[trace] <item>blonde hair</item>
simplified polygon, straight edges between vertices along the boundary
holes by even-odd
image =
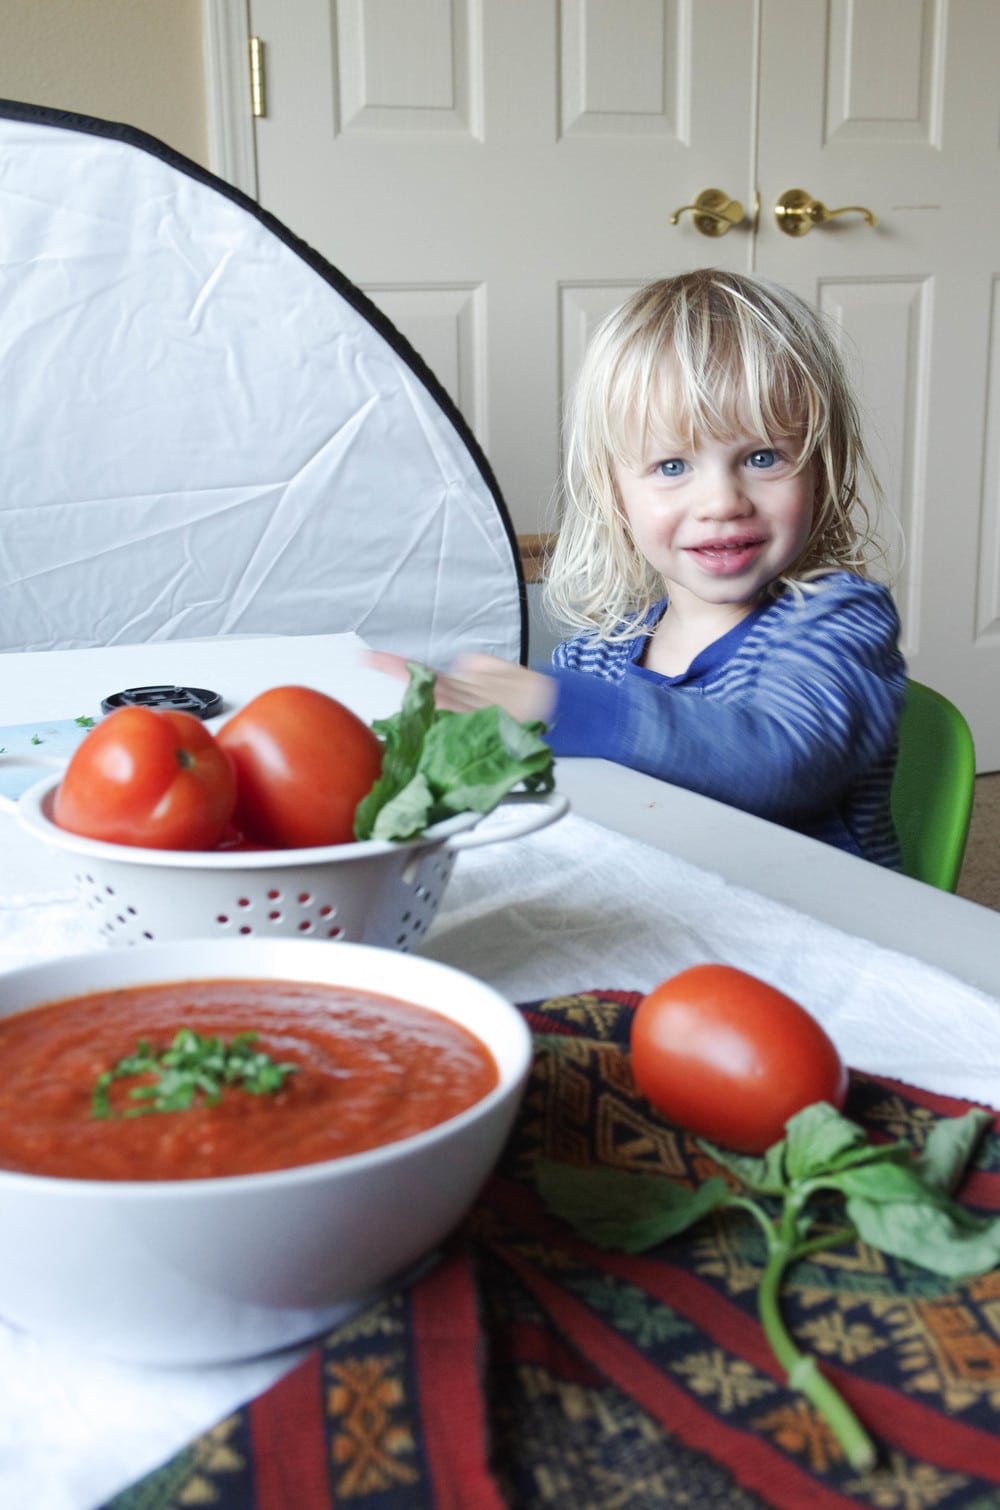
[[[588,346],[574,391],[567,429],[562,516],[544,587],[546,608],[558,619],[612,641],[635,634],[634,617],[645,615],[664,592],[663,582],[634,545],[618,496],[614,468],[636,469],[651,436],[689,446],[698,436],[722,440],[749,431],[770,443],[798,440],[797,467],[816,466],[817,488],[813,527],[802,553],[770,588],[776,594],[837,568],[867,576],[869,555],[879,549],[871,513],[858,491],[865,477],[877,503],[880,490],[863,445],[858,412],[838,349],[817,312],[788,290],[756,278],[707,268],[646,285],[602,323]]]

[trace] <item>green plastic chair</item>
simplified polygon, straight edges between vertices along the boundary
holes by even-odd
[[[891,813],[899,840],[903,873],[949,892],[956,891],[972,815],[975,775],[975,754],[972,733],[962,713],[947,698],[923,684],[910,679],[899,731],[899,756],[891,790]]]

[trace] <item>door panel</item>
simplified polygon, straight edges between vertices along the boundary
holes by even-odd
[[[341,131],[410,132],[426,134],[448,132],[467,137],[480,136],[482,114],[479,11],[464,0],[340,0],[336,13],[335,44],[339,93],[338,123]]]
[[[865,435],[873,465],[885,489],[885,518],[882,530],[887,556],[884,577],[891,580],[904,624],[918,622],[919,606],[913,575],[914,548],[923,522],[923,502],[916,484],[926,426],[920,386],[916,381],[930,318],[930,284],[925,280],[899,279],[868,280],[819,280],[815,301],[841,333],[841,350],[857,390],[865,394]]]
[[[483,377],[478,358],[484,347],[485,314],[483,288],[453,286],[449,288],[381,285],[367,285],[366,292],[421,355],[476,434],[485,426],[485,401]]]
[[[681,118],[682,91],[687,60],[681,21],[687,19],[686,7],[661,4],[656,0],[620,0],[614,9],[598,0],[564,0],[559,9],[559,73],[560,135],[651,134],[674,142],[684,138],[686,122]]]
[[[829,7],[829,25],[824,74],[826,109],[825,129],[827,141],[864,141],[870,145],[906,142],[939,145],[941,92],[943,87],[944,45],[943,10],[937,0],[879,0],[878,4],[857,5],[856,0],[833,0]]]

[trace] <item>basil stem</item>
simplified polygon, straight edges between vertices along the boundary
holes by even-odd
[[[722,1209],[740,1208],[755,1219],[765,1238],[768,1256],[758,1289],[758,1313],[765,1336],[791,1387],[803,1393],[827,1422],[851,1466],[859,1471],[872,1468],[877,1458],[873,1441],[838,1391],[821,1372],[814,1358],[799,1351],[785,1324],[778,1299],[785,1272],[796,1261],[812,1253],[835,1246],[856,1235],[852,1227],[843,1227],[811,1239],[801,1236],[802,1192],[787,1192],[778,1218],[774,1221],[757,1202],[738,1194],[727,1199]]]
[[[814,1358],[801,1352],[795,1344],[784,1322],[779,1301],[780,1289],[786,1268],[809,1252],[834,1245],[852,1233],[844,1229],[807,1242],[797,1242],[794,1237],[798,1215],[795,1202],[785,1201],[779,1222],[766,1222],[768,1257],[758,1290],[758,1314],[770,1347],[785,1373],[789,1385],[803,1394],[827,1422],[852,1468],[859,1470],[871,1469],[877,1460],[874,1443],[848,1404],[819,1368]]]

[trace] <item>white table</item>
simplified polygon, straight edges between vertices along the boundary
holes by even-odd
[[[988,993],[1000,997],[1000,914],[872,865],[732,808],[602,760],[560,760],[557,784],[570,798],[574,812],[622,835],[634,838],[854,935],[934,964]],[[164,642],[104,649],[0,655],[1,723],[99,715],[102,696],[126,687],[161,683],[210,687],[224,694],[224,707],[215,724],[260,690],[283,683],[304,682],[336,695],[367,719],[385,716],[398,708],[402,687],[390,678],[367,671],[357,661],[361,642],[349,635]]]
[[[643,990],[690,962],[709,957],[743,965],[796,995],[825,1023],[849,1064],[1000,1106],[1000,915],[921,885],[726,807],[603,762],[560,760],[556,780],[574,804],[571,817],[522,841],[467,852],[459,861],[424,951],[489,980],[517,1001],[597,987]],[[219,1370],[162,1372],[127,1368],[46,1348],[0,1325],[0,1505],[31,1505],[32,1510],[89,1510],[276,1378],[298,1354]],[[227,712],[267,686],[299,681],[332,692],[369,719],[395,710],[402,686],[363,668],[352,636],[163,643],[110,649],[0,656],[3,717],[9,724],[98,714],[102,695],[130,686],[164,682],[215,688],[224,694]],[[86,925],[50,855],[0,813],[0,968],[35,954],[93,947]]]

